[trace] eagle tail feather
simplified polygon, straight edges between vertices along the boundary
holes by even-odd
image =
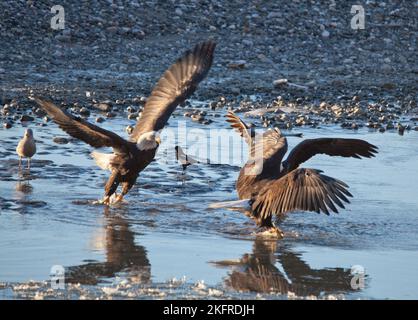
[[[250,199],[242,199],[244,200],[229,201],[221,202],[211,203],[208,208],[212,209],[227,208],[235,209],[239,208],[248,209],[250,208]]]
[[[94,159],[96,163],[101,169],[106,170],[112,170],[112,161],[114,160],[115,156],[114,154],[108,154],[96,152],[92,152],[91,155]]]

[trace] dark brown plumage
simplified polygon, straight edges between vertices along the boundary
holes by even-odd
[[[353,197],[347,190],[348,186],[343,182],[325,175],[319,170],[312,169],[298,168],[301,164],[317,154],[326,154],[332,156],[337,156],[359,158],[364,157],[368,158],[374,157],[377,152],[377,147],[363,140],[357,139],[325,138],[304,140],[293,149],[285,161],[283,159],[287,151],[287,141],[278,128],[268,130],[261,134],[256,134],[237,116],[230,111],[227,115],[227,120],[245,139],[249,145],[250,149],[249,159],[240,172],[236,187],[240,199],[249,199],[251,215],[259,227],[266,227],[277,233],[282,234],[274,225],[272,221],[272,215],[283,215],[288,212],[300,210],[305,211],[322,212],[328,215],[332,211],[338,213],[337,207],[344,208],[344,202],[349,202],[348,197]]]
[[[196,90],[197,86],[205,77],[210,69],[216,44],[210,40],[195,46],[192,51],[188,51],[164,73],[154,88],[146,103],[140,119],[130,137],[129,141],[110,131],[103,129],[69,113],[59,108],[52,103],[35,98],[35,100],[59,126],[63,130],[72,136],[81,140],[96,148],[105,147],[113,147],[113,154],[91,153],[100,167],[111,171],[111,175],[105,187],[105,196],[103,200],[104,204],[110,204],[110,196],[115,193],[119,185],[122,184],[122,192],[116,201],[121,201],[123,197],[134,185],[140,172],[150,164],[154,157],[160,143],[159,136],[159,131],[163,129],[176,106],[186,100]]]

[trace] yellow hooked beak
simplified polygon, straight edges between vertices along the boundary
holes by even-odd
[[[159,144],[157,145],[161,144],[161,139],[158,135],[155,139],[155,141]]]

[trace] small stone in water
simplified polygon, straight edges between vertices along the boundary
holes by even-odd
[[[280,87],[284,86],[288,84],[288,80],[286,79],[278,79],[274,81],[273,80],[273,85],[276,87]]]
[[[232,62],[228,64],[228,67],[232,69],[242,69],[246,66],[247,62],[244,60],[238,60],[233,62]]]
[[[90,115],[90,111],[86,108],[84,107],[80,109],[79,114],[83,116],[88,116]]]
[[[111,111],[111,105],[108,103],[101,103],[93,105],[93,107],[101,111],[107,112]]]
[[[67,138],[61,137],[54,137],[53,140],[54,143],[61,144],[65,144],[69,143],[69,140]]]
[[[202,121],[204,120],[204,116],[198,114],[196,115],[192,115],[191,117],[193,121]]]
[[[131,106],[130,106],[128,107],[127,108],[127,112],[132,113],[136,112],[135,108]]]
[[[13,125],[9,122],[5,122],[4,121],[3,126],[5,129],[10,129],[12,126]]]
[[[27,115],[23,115],[20,117],[20,121],[23,122],[34,121],[34,118],[31,116]]]
[[[138,116],[138,114],[136,113],[132,113],[128,115],[128,119],[131,120],[133,120],[137,118]]]
[[[127,126],[125,130],[126,130],[126,132],[130,135],[133,131],[134,127],[133,129],[133,126],[129,126],[131,125]]]
[[[321,34],[322,37],[324,38],[328,38],[330,36],[330,32],[326,30],[323,30]]]

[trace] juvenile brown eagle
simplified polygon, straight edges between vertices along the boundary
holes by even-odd
[[[119,185],[122,184],[122,193],[116,198],[116,202],[121,201],[135,183],[140,172],[146,168],[153,160],[160,142],[159,131],[163,129],[171,115],[177,106],[191,96],[196,89],[198,84],[205,78],[212,64],[214,51],[216,44],[211,41],[206,41],[195,46],[193,50],[187,52],[163,74],[148,98],[141,116],[132,133],[129,140],[125,140],[117,134],[94,125],[59,108],[50,102],[35,98],[36,101],[58,125],[62,129],[70,135],[87,143],[95,148],[108,147],[113,147],[113,154],[104,154],[93,152],[92,155],[99,166],[103,169],[110,170],[111,174],[105,186],[104,204],[110,204],[110,198],[116,191]]]
[[[369,158],[374,156],[377,151],[377,147],[363,140],[357,139],[327,138],[307,139],[298,144],[290,153],[285,161],[282,161],[287,151],[287,140],[278,128],[271,129],[257,135],[237,116],[230,111],[227,115],[227,120],[231,125],[245,140],[249,146],[250,152],[249,159],[240,172],[236,185],[238,195],[241,200],[210,205],[212,208],[225,207],[243,207],[248,209],[250,215],[258,225],[270,233],[279,237],[283,236],[282,232],[275,226],[272,220],[273,215],[284,216],[286,213],[299,210],[304,211],[322,212],[328,215],[330,211],[338,212],[337,207],[344,208],[343,202],[349,203],[348,197],[352,197],[344,182],[322,174],[322,170],[302,168],[297,167],[317,154],[358,158],[365,157]]]

